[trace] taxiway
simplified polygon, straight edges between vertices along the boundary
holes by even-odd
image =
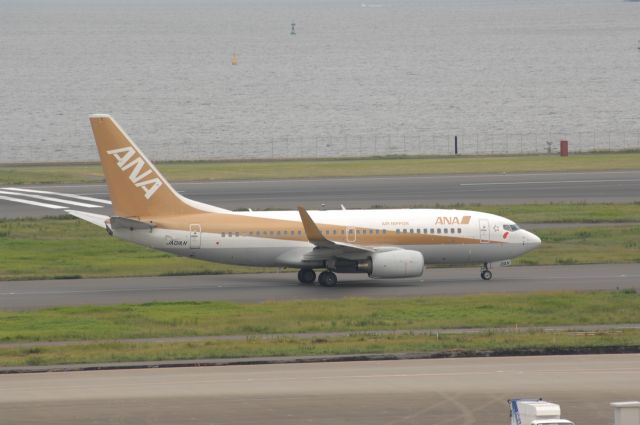
[[[275,180],[194,182],[171,183],[180,193],[195,200],[229,209],[295,209],[299,204],[309,209],[339,209],[341,204],[349,208],[369,208],[373,206],[404,207],[467,204],[501,204],[559,202],[634,202],[639,199],[640,171],[611,171],[607,172],[536,173],[513,174],[439,175]],[[0,218],[35,217],[64,214],[64,208],[87,210],[108,215],[111,209],[100,202],[93,202],[95,208],[85,208],[72,204],[66,204],[46,199],[26,197],[30,195],[50,197],[73,202],[92,203],[88,200],[67,198],[55,194],[73,194],[107,201],[108,195],[105,185],[46,185],[17,187],[23,189],[54,192],[54,194],[21,193],[5,188],[0,188]],[[59,208],[49,208],[15,202],[16,198],[58,206]]]
[[[640,264],[615,264],[605,265],[510,267],[494,269],[494,278],[490,281],[481,281],[478,268],[442,268],[426,269],[422,279],[372,280],[362,275],[339,274],[339,285],[333,288],[298,284],[295,273],[282,273],[151,277],[25,281],[0,281],[0,310],[17,310],[90,304],[97,305],[107,305],[121,303],[141,303],[155,301],[190,301],[223,300],[242,302],[260,302],[270,300],[311,299],[334,299],[346,297],[399,297],[445,295],[460,295],[478,293],[502,293],[574,290],[613,290],[631,288],[640,291]]]
[[[640,387],[640,354],[618,355],[482,358],[414,360],[184,368],[45,373],[3,375],[0,390],[0,422],[14,425],[39,423],[72,425],[77,424],[225,424],[298,425],[303,423],[324,425],[477,424],[509,424],[507,399],[515,397],[543,397],[561,404],[563,415],[581,425],[599,425],[612,423],[613,412],[608,402],[637,399]]]

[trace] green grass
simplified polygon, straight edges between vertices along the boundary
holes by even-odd
[[[64,364],[200,359],[274,356],[394,353],[411,353],[451,351],[455,352],[483,350],[513,350],[551,348],[570,348],[614,346],[636,346],[640,344],[640,331],[627,331],[611,333],[601,332],[589,336],[565,333],[552,334],[540,332],[512,333],[490,333],[475,335],[464,335],[416,336],[410,335],[394,336],[356,335],[347,337],[306,339],[296,338],[276,338],[272,339],[248,338],[243,341],[220,341],[165,343],[124,343],[120,342],[90,343],[73,346],[53,346],[29,348],[0,348],[0,366],[24,366]]]
[[[538,249],[514,260],[515,265],[541,265],[558,264],[562,265],[581,264],[626,263],[640,263],[640,225],[625,226],[627,225],[615,226],[540,229],[535,232],[542,239],[543,243]]]
[[[514,331],[515,325],[530,326],[636,323],[640,320],[640,295],[633,291],[612,292],[472,295],[448,297],[424,297],[408,299],[346,299],[327,301],[288,301],[247,304],[220,302],[149,303],[140,305],[94,306],[70,307],[20,312],[0,312],[0,340],[11,341],[82,340],[81,344],[57,346],[3,347],[0,343],[0,366],[7,366],[242,357],[450,351],[503,350],[613,346],[636,346],[640,344],[640,330],[589,333]],[[394,329],[431,329],[453,327],[512,327],[511,331],[490,331],[478,334],[362,334],[363,331]],[[243,339],[159,342],[112,341],[116,339],[203,335],[233,335],[246,335]],[[347,336],[318,336],[309,338],[290,336],[271,336],[276,333],[346,332],[353,332]]]
[[[155,164],[169,181],[249,179],[274,179],[351,176],[403,175],[469,173],[508,173],[565,171],[591,171],[637,169],[640,159],[640,153],[636,152],[581,154],[564,157],[555,155],[489,156],[373,158],[367,159],[342,159],[272,161],[222,162],[172,162]],[[102,170],[98,164],[58,165],[41,165],[0,166],[0,185],[38,184],[53,183],[93,183],[103,181]]]
[[[440,296],[403,299],[381,299],[353,298],[334,300],[285,301],[244,304],[231,302],[179,302],[130,305],[64,307],[30,311],[0,311],[0,341],[103,340],[184,336],[247,335],[263,335],[283,333],[336,332],[343,331],[352,332],[378,330],[452,328],[465,327],[469,328],[531,326],[640,323],[640,295],[632,291],[574,293],[570,292],[523,294],[489,294],[458,296]]]
[[[146,248],[107,236],[104,230],[75,218],[65,217],[40,219],[0,219],[0,280],[43,279],[132,276],[149,276],[251,272],[271,271],[276,269],[270,269],[225,265],[184,258]],[[640,224],[623,224],[593,227],[540,229],[535,232],[544,240],[541,247],[516,260],[514,264],[527,265],[612,263],[640,262]],[[482,206],[477,209],[505,215],[518,221],[543,222],[589,221],[620,222],[638,221],[640,215],[640,204],[623,204],[619,205],[603,204],[549,204],[545,205]]]
[[[69,216],[60,218],[0,220],[0,280],[75,278],[131,276],[151,276],[197,274],[213,274],[243,272],[260,272],[266,269],[225,265],[207,262],[176,256],[137,245],[108,236],[105,230]]]

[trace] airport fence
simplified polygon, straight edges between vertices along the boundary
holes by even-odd
[[[457,136],[457,154],[464,155],[552,154],[560,151],[560,140],[569,140],[569,152],[580,152],[640,150],[640,131],[629,132],[589,131],[590,132],[558,133],[445,134],[313,136],[284,136],[237,140],[214,139],[203,141],[178,143],[172,142],[148,144],[144,146],[144,152],[151,159],[157,161],[180,160],[263,160],[273,159],[371,157],[382,156],[441,156],[456,154],[455,141]],[[93,141],[76,145],[66,144],[55,145],[45,144],[34,146],[12,146],[9,150],[5,144],[0,144],[0,164],[56,162],[97,162],[97,155]]]

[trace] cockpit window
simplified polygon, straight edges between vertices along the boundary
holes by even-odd
[[[515,231],[519,230],[519,228],[516,224],[508,225],[510,224],[505,224],[504,226],[503,224],[503,229],[507,231],[515,232]]]

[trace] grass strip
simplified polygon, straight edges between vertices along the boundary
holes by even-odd
[[[509,173],[566,171],[593,171],[637,169],[640,158],[640,152],[622,152],[620,153],[603,153],[579,154],[566,157],[555,155],[485,156],[435,157],[389,157],[358,159],[323,159],[271,161],[211,162],[170,162],[155,164],[169,181],[255,179],[277,179],[323,177],[350,177],[363,176],[474,173]],[[97,164],[78,164],[62,165],[48,164],[37,165],[0,166],[0,185],[80,183],[94,183],[104,181],[101,167]]]
[[[75,218],[65,217],[40,219],[0,219],[0,280],[143,276],[238,273],[252,273],[269,271],[273,269],[226,265],[178,257],[107,236],[104,230]],[[541,247],[514,261],[516,265],[589,264],[598,263],[627,263],[640,262],[640,223],[608,226],[539,229],[535,232],[544,240]],[[589,205],[581,206],[573,204],[550,204],[546,205],[492,207],[499,212],[510,208],[513,218],[561,219],[566,216],[581,217],[592,213],[593,220],[614,221],[640,217],[640,204],[620,205],[617,209],[608,204]]]
[[[640,331],[629,330],[614,332],[601,332],[589,334],[529,332],[525,333],[499,334],[490,333],[469,335],[418,335],[383,335],[358,335],[336,338],[316,338],[311,340],[291,338],[262,339],[250,337],[243,341],[215,341],[180,343],[90,343],[79,346],[59,346],[6,349],[0,348],[0,366],[22,366],[90,363],[175,360],[279,356],[354,354],[413,353],[452,351],[487,350],[504,350],[582,348],[621,346],[636,346],[640,344]]]
[[[535,233],[542,239],[543,243],[539,248],[525,255],[514,260],[514,265],[565,265],[588,264],[621,263],[640,263],[640,225],[622,225],[617,226],[587,227],[538,229]]]
[[[67,215],[60,218],[0,220],[0,280],[49,279],[101,277],[150,276],[200,274],[216,274],[246,272],[261,272],[267,269],[227,265],[196,260],[164,253],[108,236],[105,230]]]
[[[404,329],[488,328],[524,326],[576,325],[640,323],[640,295],[633,290],[609,292],[576,292],[517,294],[495,294],[456,296],[422,297],[403,299],[380,299],[352,298],[336,300],[287,301],[247,304],[227,302],[180,302],[133,305],[65,307],[21,312],[0,311],[0,341],[11,342],[28,341],[106,340],[184,336],[250,335],[266,335],[280,333],[339,332],[353,332]]]

